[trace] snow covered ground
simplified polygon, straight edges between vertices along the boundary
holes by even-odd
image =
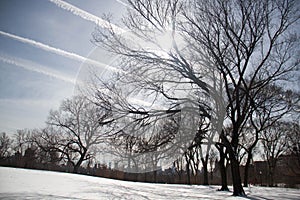
[[[43,171],[0,167],[0,199],[85,199],[132,199],[136,200],[155,199],[169,199],[167,200],[179,199],[245,199],[243,198],[233,197],[231,192],[217,192],[217,186],[197,186],[162,184],[155,184],[132,182],[120,181],[109,179],[80,175]],[[300,199],[300,190],[295,189],[275,188],[252,187],[246,190],[249,199]]]

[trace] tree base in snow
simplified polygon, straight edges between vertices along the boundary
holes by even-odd
[[[229,192],[230,191],[229,188],[225,188],[221,187],[223,188],[217,189],[217,191],[228,191]]]

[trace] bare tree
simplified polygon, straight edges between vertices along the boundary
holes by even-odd
[[[300,127],[299,123],[295,122],[291,122],[290,125],[290,131],[288,135],[289,139],[289,147],[290,153],[296,155],[299,165],[300,167]]]
[[[287,152],[288,146],[288,131],[289,133],[288,123],[284,122],[277,122],[262,131],[261,140],[264,149],[263,154],[268,164],[268,178],[269,186],[274,186],[274,176],[277,164],[278,161],[280,156]]]
[[[191,175],[192,175],[197,178],[199,174],[201,161],[200,159],[199,150],[200,152],[199,146],[196,146],[192,148],[188,148],[188,149],[184,154],[184,155],[186,162],[186,167],[188,179],[188,184],[191,184]]]
[[[299,177],[300,175],[300,127],[299,122],[294,121],[289,123],[289,127],[290,127],[288,135],[288,150],[287,154],[291,156],[291,160],[287,163],[288,168],[288,172],[289,170],[293,176]]]
[[[3,133],[0,133],[0,159],[3,159],[9,156],[12,150],[12,145],[13,141],[5,132],[1,132]]]
[[[178,0],[128,0],[129,8],[127,17],[123,20],[127,29],[132,32],[125,37],[112,28],[107,30],[98,29],[94,36],[95,43],[122,57],[122,70],[126,72],[124,76],[118,78],[121,82],[114,84],[114,88],[121,87],[126,83],[127,90],[131,88],[130,94],[146,94],[152,103],[157,102],[158,98],[163,98],[168,108],[159,114],[181,111],[174,107],[188,102],[200,110],[199,116],[211,117],[210,110],[217,107],[216,100],[224,97],[222,92],[215,89],[214,84],[218,82],[222,83],[221,91],[224,89],[228,118],[233,128],[229,135],[220,135],[229,155],[234,189],[233,194],[237,196],[245,196],[241,181],[237,156],[239,145],[239,141],[243,133],[243,128],[249,117],[253,108],[253,101],[263,88],[273,82],[283,78],[289,72],[295,69],[299,65],[298,53],[295,48],[298,41],[297,36],[290,31],[299,17],[297,11],[297,1],[290,1],[282,0],[278,1],[222,0],[215,0],[211,1],[199,0],[182,1]],[[118,101],[127,108],[127,112],[138,114],[145,120],[157,113],[144,109],[133,107],[123,101]],[[167,39],[167,46],[162,43],[162,38]]]
[[[248,172],[251,161],[253,157],[253,151],[256,147],[259,140],[260,132],[269,127],[274,125],[277,121],[289,115],[292,111],[295,105],[296,105],[300,102],[299,96],[297,93],[290,90],[286,90],[279,86],[273,84],[263,88],[256,98],[254,104],[254,108],[249,119],[248,123],[245,127],[243,136],[241,142],[243,148],[247,154],[247,158],[245,166],[244,181],[244,186],[247,187],[248,185]]]
[[[178,175],[180,184],[182,181],[182,177],[184,170],[184,160],[182,156],[178,158],[173,162],[173,166],[172,166],[174,170],[174,172]]]
[[[122,164],[126,167],[126,171],[137,173],[142,172],[157,171],[158,167],[158,163],[163,157],[167,160],[171,158],[170,154],[174,153],[174,149],[172,149],[172,144],[176,143],[175,138],[176,134],[178,134],[178,124],[174,118],[170,117],[165,119],[161,121],[162,123],[158,124],[154,123],[151,129],[140,129],[140,125],[135,123],[131,122],[129,126],[117,133],[107,142],[106,149],[106,153],[111,154],[115,157],[115,161]]]
[[[289,29],[299,17],[297,13],[297,5],[296,1],[227,1],[215,0],[217,1],[192,1],[190,8],[193,9],[183,13],[187,21],[183,25],[182,31],[187,34],[186,40],[190,42],[191,48],[198,54],[200,58],[204,56],[202,52],[208,52],[212,57],[218,69],[222,74],[225,84],[226,96],[228,104],[228,116],[233,128],[231,134],[226,136],[222,136],[223,141],[228,151],[230,159],[234,190],[234,195],[245,195],[244,191],[241,185],[241,180],[238,160],[236,156],[239,146],[239,141],[242,135],[243,128],[249,117],[250,112],[253,107],[252,103],[256,97],[265,86],[279,79],[283,79],[288,72],[296,69],[299,64],[298,56],[295,56],[295,46],[297,42],[296,36],[290,34]]]
[[[215,145],[219,153],[219,159],[218,164],[220,169],[221,179],[221,188],[217,190],[222,191],[229,191],[227,180],[227,170],[226,166],[228,162],[228,153],[222,141],[218,142]]]
[[[211,182],[214,178],[214,176],[213,172],[216,166],[215,165],[215,164],[217,160],[217,151],[214,149],[213,148],[210,152],[209,157],[209,162],[210,170],[209,168],[210,176],[210,177]]]
[[[208,127],[210,126],[209,122],[207,125],[204,120],[200,122],[199,127],[199,128],[191,145],[188,149],[189,160],[193,161],[193,163],[197,164],[197,169],[199,164],[197,160],[200,160],[202,165],[203,173],[203,185],[209,185],[208,176],[208,172],[209,157],[213,143],[213,141],[214,131],[209,130]],[[197,162],[195,163],[194,159],[195,160],[196,158]]]
[[[30,136],[31,134],[31,130],[27,129],[23,129],[21,130],[17,130],[17,132],[14,136],[15,148],[14,146],[16,152],[19,152],[23,157],[27,148],[31,145],[29,141]]]
[[[51,111],[47,123],[50,127],[50,129],[45,129],[42,136],[49,144],[51,149],[57,150],[73,165],[73,172],[77,173],[79,168],[84,161],[89,159],[93,156],[92,147],[96,145],[104,142],[106,138],[110,136],[112,130],[105,121],[110,117],[110,112],[106,110],[102,109],[91,102],[86,97],[80,96],[76,96],[71,99],[68,99],[62,102],[60,109],[56,111]],[[55,136],[51,135],[55,134]]]
[[[56,167],[61,161],[65,161],[67,162],[72,160],[72,158],[67,152],[67,145],[68,143],[64,137],[64,133],[57,129],[49,126],[48,127],[40,130],[36,129],[32,130],[31,133],[30,137],[28,137],[28,141],[29,141],[35,145],[38,151],[39,157],[39,162],[46,165],[51,168],[52,167]]]

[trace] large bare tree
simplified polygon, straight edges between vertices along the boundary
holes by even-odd
[[[196,8],[191,12],[185,12],[187,22],[183,24],[183,30],[188,35],[187,39],[191,42],[191,46],[201,57],[202,51],[207,52],[211,55],[215,62],[216,66],[221,73],[225,84],[226,95],[229,121],[232,125],[232,130],[231,135],[223,136],[223,140],[229,154],[234,188],[234,195],[245,195],[242,187],[237,156],[239,145],[239,141],[242,135],[243,128],[248,119],[253,108],[253,103],[263,88],[279,79],[283,79],[286,74],[291,70],[295,70],[299,63],[295,45],[297,44],[297,37],[289,32],[295,22],[300,17],[296,10],[298,6],[296,1],[225,1],[218,0],[214,1],[193,1],[190,8]]]
[[[59,109],[55,111],[51,111],[47,123],[50,126],[42,132],[40,139],[43,139],[47,144],[49,150],[57,150],[73,167],[73,172],[77,173],[79,168],[84,161],[89,159],[94,156],[93,147],[104,142],[112,134],[112,130],[109,126],[106,120],[110,118],[110,111],[101,108],[93,103],[84,96],[76,96],[72,98],[63,101]]]
[[[299,53],[297,49],[298,37],[294,32],[296,23],[299,17],[297,0],[262,1],[240,0],[191,0],[187,1],[175,0],[128,0],[128,14],[123,21],[129,32],[126,36],[113,28],[104,30],[99,28],[94,35],[94,40],[96,44],[121,57],[122,74],[117,77],[118,82],[113,84],[113,88],[122,88],[126,84],[127,94],[147,98],[153,105],[158,99],[163,102],[166,109],[160,110],[160,114],[168,114],[181,111],[188,102],[192,111],[198,110],[198,114],[211,119],[213,115],[211,109],[218,110],[219,99],[224,100],[227,111],[227,120],[232,126],[231,134],[221,135],[223,143],[228,151],[231,167],[234,195],[239,196],[245,196],[241,181],[237,154],[244,127],[255,107],[253,103],[263,88],[274,82],[285,78],[288,73],[296,69],[299,65]],[[152,116],[158,116],[158,112],[151,111],[142,106],[134,107],[124,101],[119,101],[128,113],[140,114],[143,120],[148,119]],[[215,119],[222,120],[222,116]]]

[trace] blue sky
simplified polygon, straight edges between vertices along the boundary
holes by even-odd
[[[86,57],[92,52],[95,47],[90,41],[92,37],[91,35],[97,25],[84,14],[79,14],[80,16],[70,9],[62,8],[61,1],[51,2],[51,0],[0,0],[0,7],[0,112],[0,132],[6,132],[13,135],[17,129],[30,128],[38,128],[43,127],[48,115],[50,109],[57,109],[61,101],[73,95],[77,74],[80,70],[82,62],[82,57]],[[64,2],[83,10],[97,17],[101,17],[106,13],[111,13],[118,21],[126,9],[124,5],[117,0],[69,0]]]

